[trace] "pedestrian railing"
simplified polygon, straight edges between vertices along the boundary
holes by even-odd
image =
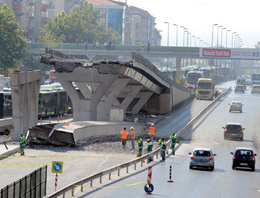
[[[134,166],[134,170],[136,170],[138,164],[140,163],[141,167],[143,167],[144,162],[150,158],[154,158],[155,157],[158,159],[161,148],[157,148],[157,149],[138,158],[116,166],[107,169],[94,174],[89,176],[86,178],[77,181],[65,187],[64,187],[58,191],[48,196],[48,198],[55,198],[59,196],[61,196],[64,198],[67,192],[71,191],[71,195],[74,196],[75,187],[81,187],[81,192],[83,192],[83,186],[88,182],[90,182],[90,187],[94,186],[93,185],[93,180],[98,179],[100,180],[100,183],[102,183],[102,178],[107,175],[108,175],[108,179],[111,180],[111,176],[113,172],[118,172],[118,176],[120,176],[120,171],[125,168],[126,173],[129,173],[129,168],[130,166]],[[176,133],[177,138],[178,138],[189,128],[193,126],[210,108],[222,97],[229,93],[231,90],[231,86],[230,88],[220,95],[212,102],[201,112],[186,125],[186,126]],[[166,151],[168,149],[171,143],[171,139],[169,139],[166,143],[167,148]]]

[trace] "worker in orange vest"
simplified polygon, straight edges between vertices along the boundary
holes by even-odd
[[[128,133],[125,127],[124,130],[121,131],[121,138],[123,150],[124,148],[125,150],[128,135]]]
[[[154,142],[155,134],[156,130],[154,126],[154,124],[153,122],[149,128],[149,134],[151,138],[151,142]]]
[[[131,126],[130,131],[131,138],[132,150],[130,151],[134,152],[135,148],[135,144],[136,134],[133,126],[132,128]]]

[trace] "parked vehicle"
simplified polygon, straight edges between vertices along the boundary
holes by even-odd
[[[260,93],[260,85],[258,85],[254,84],[251,89],[251,94],[258,93]]]
[[[210,169],[212,172],[214,169],[214,156],[216,156],[217,155],[212,153],[211,149],[205,148],[195,148],[192,153],[189,153],[190,156],[191,154],[190,160],[191,158],[189,168],[192,169],[195,167],[201,167]]]
[[[245,129],[244,127],[243,129],[240,123],[227,123],[225,127],[223,127],[224,131],[224,139],[229,139],[227,138],[234,139],[238,139],[242,141],[243,141],[243,136],[244,136],[243,132]]]
[[[242,113],[242,108],[243,104],[239,101],[233,101],[228,105],[230,105],[229,110],[229,112],[236,111],[240,111],[238,112]]]
[[[243,85],[236,85],[234,92],[237,93],[244,93],[245,92],[244,87]]]
[[[242,147],[238,147],[237,149],[236,147],[235,153],[231,152],[229,153],[233,155],[233,159],[232,168],[233,170],[237,168],[238,167],[248,167],[252,169],[252,171],[255,171],[255,156],[258,154],[254,154],[253,150],[250,148]]]

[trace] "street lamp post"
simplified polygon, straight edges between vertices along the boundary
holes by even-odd
[[[173,24],[173,26],[176,26],[176,48],[178,45],[178,25],[177,24]]]
[[[237,33],[235,32],[233,32],[232,35],[232,39],[231,48],[233,48],[234,35],[235,34]]]
[[[194,38],[195,41],[194,46],[195,48],[196,46],[196,37],[194,36],[191,37]]]
[[[227,47],[227,42],[228,38],[227,40],[228,36],[228,32],[232,31],[231,30],[227,30],[226,33],[226,49]]]
[[[223,30],[227,29],[225,28],[226,27],[222,28],[221,33],[221,49],[223,47],[222,43],[223,37]]]
[[[189,41],[191,33],[187,32],[187,47],[189,47]]]
[[[183,26],[180,26],[180,28],[183,28],[183,48],[185,45],[185,30],[188,29]]]
[[[218,46],[219,34],[219,28],[222,28],[224,26],[218,26],[217,31],[217,48]]]
[[[214,39],[214,27],[219,25],[217,24],[213,24],[212,27],[212,39],[211,46],[213,49]]]
[[[168,33],[167,36],[168,34],[167,39],[167,46],[169,46],[169,22],[163,22],[168,25]]]

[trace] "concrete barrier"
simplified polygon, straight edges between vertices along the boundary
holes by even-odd
[[[71,191],[71,195],[74,196],[74,191],[75,186],[83,186],[85,183],[90,182],[90,186],[92,186],[92,183],[94,179],[100,178],[100,182],[101,181],[103,176],[108,174],[109,176],[109,181],[111,178],[111,173],[117,171],[118,171],[118,176],[120,176],[120,170],[124,168],[126,168],[126,172],[128,173],[129,166],[134,165],[134,169],[136,170],[136,167],[137,163],[141,163],[141,166],[143,166],[143,162],[144,160],[148,160],[148,158],[156,156],[158,159],[158,156],[160,152],[160,148],[157,148],[156,150],[143,156],[125,163],[117,165],[117,166],[104,170],[92,175],[68,185],[67,186],[52,194],[48,196],[45,197],[48,198],[55,198],[59,196],[65,197],[66,193],[70,191]],[[185,132],[197,122],[212,106],[216,104],[216,102],[220,100],[223,96],[227,95],[231,90],[230,86],[225,92],[220,95],[213,101],[203,110],[194,118],[183,128],[176,134],[178,138],[179,136]],[[167,140],[167,147],[168,149],[171,143],[171,140]],[[83,192],[83,187],[81,187],[81,192]]]
[[[176,138],[181,138],[183,134],[197,122],[201,117],[207,113],[209,109],[217,103],[220,99],[226,95],[231,91],[231,87],[229,87],[225,92],[221,94],[216,98],[205,108],[196,116],[189,122],[188,123],[187,125],[177,132],[176,136],[178,137]]]

